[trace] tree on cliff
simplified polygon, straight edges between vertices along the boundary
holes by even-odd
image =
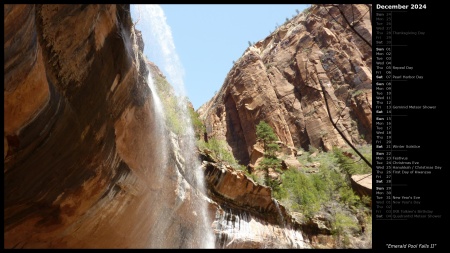
[[[278,139],[271,126],[264,121],[260,121],[256,127],[256,131],[257,139],[263,141],[264,145],[264,149],[268,156],[275,156],[275,152],[278,151],[279,147],[278,144],[272,142],[279,140]]]

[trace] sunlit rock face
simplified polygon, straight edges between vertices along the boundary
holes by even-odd
[[[372,174],[363,174],[361,175],[353,175],[350,180],[351,182],[352,187],[355,192],[362,197],[363,196],[368,196],[372,199]],[[372,205],[372,203],[370,200],[370,205]]]
[[[140,56],[136,57],[131,31],[132,25],[128,5],[5,5],[4,16],[4,72],[4,112],[5,116],[4,131],[4,248],[177,248],[202,247],[202,230],[198,229],[199,216],[195,210],[200,197],[181,175],[168,137],[161,138],[161,132],[155,126],[156,116],[150,89],[147,84],[145,62]],[[161,146],[168,148],[166,161],[161,159]],[[171,136],[167,131],[163,136]]]
[[[272,197],[271,188],[266,186],[260,185],[247,177],[243,171],[238,171],[228,166],[219,163],[205,153],[200,153],[204,161],[202,166],[205,171],[205,178],[208,195],[210,199],[210,214],[213,218],[212,226],[216,238],[215,245],[216,248],[310,248],[309,238],[304,239],[303,231],[305,224],[298,223],[287,210]]]
[[[228,196],[227,201],[215,202],[198,191],[191,169],[185,166],[178,137],[166,129],[158,129],[158,118],[152,93],[148,86],[146,62],[136,51],[136,46],[141,50],[144,45],[138,31],[133,32],[128,5],[5,5],[5,20],[4,146],[5,150],[4,189],[4,248],[200,248],[209,246],[223,248],[303,247],[298,229],[287,236],[289,229],[280,225],[279,214],[271,196],[269,188],[255,185],[249,192],[227,192],[225,184],[215,184],[215,196]],[[209,202],[209,227],[201,228],[204,217],[198,209],[200,201]],[[227,174],[222,182],[238,184],[241,178],[233,179],[234,173]],[[203,241],[209,232],[214,232],[216,237],[211,246]],[[209,180],[219,178],[217,174],[207,172]],[[152,73],[162,75],[156,66],[151,65]],[[252,198],[252,193],[261,195],[256,199]],[[286,212],[282,206],[280,212]]]
[[[288,226],[282,226],[273,224],[258,218],[247,212],[243,212],[233,213],[231,209],[227,210],[217,210],[213,226],[216,237],[216,248],[223,248],[230,249],[239,248],[254,249],[277,248],[289,248],[300,249],[309,248],[309,242],[304,240],[301,231]]]
[[[308,248],[308,239],[302,234],[309,226],[296,222],[284,208],[271,198],[270,188],[258,185],[240,173],[225,167],[204,165],[205,179],[208,189],[208,198],[199,192],[190,168],[184,166],[179,138],[165,129],[160,129],[152,91],[148,86],[146,62],[136,50],[136,46],[142,51],[143,43],[138,31],[134,32],[128,5],[4,5],[4,221],[4,248],[200,248],[211,245],[204,242],[209,229],[217,236],[212,246],[219,248]],[[301,39],[311,42],[312,35],[321,37],[341,54],[350,54],[353,63],[342,60],[342,77],[349,86],[331,86],[338,100],[346,96],[351,85],[361,85],[363,92],[353,97],[352,112],[344,111],[345,115],[371,118],[371,88],[365,86],[368,82],[360,69],[371,68],[370,58],[360,56],[355,47],[364,55],[369,52],[357,39],[339,37],[346,33],[331,25],[318,9],[312,8],[316,16],[294,18],[296,30],[278,31],[280,38],[290,38],[283,48],[274,34],[256,45],[238,62],[227,79],[230,84],[219,93],[223,100],[217,97],[207,105],[210,112],[207,127],[210,136],[223,134],[239,159],[244,160],[254,143],[254,124],[261,118],[275,126],[281,141],[288,146],[336,142],[343,142],[331,129],[326,138],[313,129],[316,123],[308,112],[320,113],[323,125],[327,125],[323,103],[313,81],[304,81],[322,64],[318,59],[320,45],[311,47],[311,55],[290,45]],[[200,201],[209,202],[209,228],[201,227],[203,218],[198,210]],[[330,31],[314,33],[314,26],[320,26],[322,21]],[[348,134],[354,137],[367,128],[361,127],[356,130],[348,130]],[[255,67],[265,63],[275,64],[266,70]],[[267,117],[274,108],[279,118]],[[363,17],[360,29],[365,30],[367,20]],[[277,102],[266,108],[267,98]],[[341,49],[335,41],[333,35],[341,40]],[[331,70],[323,67],[328,79]],[[263,92],[253,92],[262,84]],[[256,48],[260,58],[254,58]],[[361,83],[350,81],[358,77]],[[268,85],[280,82],[284,85]],[[287,106],[292,99],[292,107]]]
[[[301,147],[307,149],[310,145],[328,151],[334,146],[342,146],[346,143],[332,125],[329,119],[322,89],[326,92],[331,114],[346,138],[354,144],[371,142],[372,124],[372,48],[353,32],[336,7],[328,7],[313,5],[308,12],[298,15],[278,28],[270,35],[247,49],[229,72],[221,89],[211,100],[197,110],[205,122],[208,139],[212,137],[226,140],[236,158],[244,164],[251,162],[253,146],[256,142],[256,125],[262,120],[266,121],[274,130],[280,141],[291,147]],[[372,37],[369,5],[339,5],[342,11],[355,30],[371,45]]]

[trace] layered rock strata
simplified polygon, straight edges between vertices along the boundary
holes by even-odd
[[[280,141],[287,146],[308,149],[310,145],[328,151],[334,146],[346,146],[343,138],[333,126],[329,118],[324,93],[327,98],[330,112],[334,121],[347,139],[354,144],[371,142],[372,124],[372,33],[370,5],[313,5],[306,11],[277,28],[271,35],[249,47],[230,70],[219,92],[208,102],[197,110],[205,123],[207,137],[226,140],[235,157],[244,165],[254,160],[252,147],[256,142],[256,125],[262,120],[266,121],[274,130]]]
[[[195,209],[199,198],[179,172],[173,154],[164,163],[161,159],[161,151],[167,141],[156,128],[156,118],[151,93],[146,80],[147,72],[145,61],[136,50],[143,45],[138,33],[133,33],[129,5],[4,5],[4,73],[4,148],[4,248],[96,248],[201,247],[201,243]],[[133,38],[141,42],[134,45]]]

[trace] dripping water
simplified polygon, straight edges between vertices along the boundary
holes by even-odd
[[[256,217],[245,211],[233,213],[231,210],[221,210],[216,210],[216,216],[213,223],[213,227],[217,237],[216,244],[216,248],[302,248],[307,248],[306,244],[304,243],[302,233],[285,224],[283,228],[276,225],[272,225],[267,222]]]
[[[174,236],[180,236],[186,238],[180,238],[181,245],[168,245],[170,247],[186,247],[209,248],[214,247],[214,237],[211,227],[211,223],[208,218],[207,207],[207,203],[204,196],[205,190],[203,174],[197,154],[195,152],[195,137],[186,101],[186,97],[183,80],[184,71],[176,51],[170,28],[166,22],[166,18],[163,9],[157,5],[131,5],[131,12],[136,28],[142,32],[142,37],[145,45],[143,54],[150,55],[149,60],[156,62],[161,67],[169,82],[173,87],[175,91],[175,95],[179,98],[176,110],[180,112],[181,118],[177,119],[184,128],[182,136],[178,136],[178,142],[171,146],[172,149],[179,149],[178,154],[182,154],[182,158],[175,154],[177,162],[182,168],[176,171],[177,181],[177,189],[174,190],[177,194],[177,198],[170,211],[173,213],[187,201],[194,201],[193,199],[187,200],[186,193],[189,190],[198,197],[194,199],[199,203],[192,204],[193,210],[190,210],[195,218],[195,226],[189,227],[190,231],[186,231],[186,228],[181,228],[179,234]],[[182,220],[172,220],[170,215],[161,214],[160,218],[154,229],[157,229],[156,238],[150,238],[150,246],[153,247],[167,246],[164,238],[169,236],[164,233],[171,227],[177,226],[178,222],[180,227],[183,227]],[[166,118],[164,115],[165,110],[157,94],[157,89],[150,74],[148,80],[156,110],[158,115],[162,115],[159,119],[160,124],[164,124]],[[164,134],[158,136],[166,139],[166,143],[173,143],[174,137],[160,131]],[[167,168],[167,154],[162,157]],[[158,128],[166,129],[166,126],[158,126]],[[163,197],[159,201],[165,201]],[[184,242],[189,238],[190,242]],[[153,52],[158,52],[158,54],[153,54]]]

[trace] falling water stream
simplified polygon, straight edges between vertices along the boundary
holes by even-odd
[[[184,99],[185,95],[183,76],[184,72],[175,48],[170,27],[166,24],[166,17],[161,7],[157,5],[131,5],[131,14],[136,29],[142,32],[142,38],[144,42],[144,53],[157,58],[155,60],[149,56],[149,60],[156,62],[161,67],[169,82],[173,87],[178,100],[177,111],[181,112],[179,120],[180,124],[184,126],[182,136],[177,136],[172,133],[167,132],[164,123],[166,118],[164,115],[165,109],[159,97],[150,70],[149,72],[148,83],[151,91],[156,114],[156,119],[159,136],[165,140],[161,142],[172,144],[171,149],[176,151],[174,157],[179,169],[175,171],[177,179],[176,189],[168,189],[167,191],[175,191],[177,200],[165,199],[166,195],[158,196],[160,201],[167,201],[167,203],[173,203],[170,210],[165,210],[159,215],[153,230],[149,239],[149,247],[156,248],[164,247],[175,248],[213,248],[215,239],[207,213],[207,203],[204,196],[205,191],[203,174],[198,157],[195,151],[195,137],[188,109]],[[195,225],[189,227],[188,232],[181,229],[186,221],[171,215],[184,205],[184,201],[197,201],[189,206],[193,209],[185,211],[193,214]],[[169,167],[169,156],[166,147],[158,147],[161,153],[162,167]],[[164,175],[166,168],[158,168],[157,174]],[[188,191],[197,196],[189,199],[186,195]],[[179,234],[173,234],[174,227],[180,227]],[[175,241],[171,237],[177,236],[186,237]],[[166,241],[170,241],[183,243],[172,245]],[[160,210],[157,206],[154,210]],[[146,51],[155,53],[146,53]]]
[[[156,168],[152,169],[152,176],[157,178],[161,189],[152,196],[155,200],[153,205],[148,207],[149,213],[153,218],[155,224],[150,232],[148,247],[155,248],[268,248],[276,247],[289,248],[305,248],[302,235],[299,231],[289,228],[286,224],[276,199],[275,204],[280,216],[282,226],[272,225],[263,220],[259,219],[244,211],[233,213],[231,209],[225,210],[218,208],[214,222],[209,220],[207,210],[207,201],[205,195],[204,176],[198,157],[195,153],[195,137],[190,118],[188,109],[184,99],[185,95],[183,79],[184,72],[175,48],[170,27],[166,22],[166,17],[161,7],[157,5],[131,5],[131,14],[136,29],[141,31],[144,44],[144,53],[149,59],[161,67],[169,82],[173,87],[178,98],[177,110],[181,112],[179,120],[185,128],[182,134],[176,135],[169,132],[165,123],[167,119],[164,106],[160,98],[150,70],[146,80],[151,91],[155,116],[155,133],[162,138],[156,149],[158,159]],[[136,66],[139,70],[139,65],[136,34],[133,29],[132,34]],[[190,212],[194,225],[186,226],[183,212]],[[175,186],[168,186],[164,180],[176,177]],[[170,171],[170,165],[175,160],[177,169]],[[192,198],[189,194],[197,196]]]

